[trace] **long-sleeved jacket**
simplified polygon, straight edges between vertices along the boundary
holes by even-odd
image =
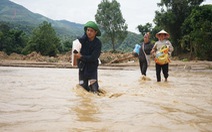
[[[148,43],[144,43],[146,44],[142,43],[141,46],[138,57],[141,62],[142,62],[147,60],[146,56],[147,57],[146,55],[150,55],[150,53],[153,47],[153,43],[152,45],[149,41]]]
[[[82,56],[81,57],[79,60],[78,67],[83,69],[82,70],[84,71],[84,75],[88,76],[92,76],[93,73],[96,72],[99,64],[98,59],[101,53],[101,48],[102,44],[100,40],[96,37],[95,38],[93,41],[89,41],[89,40],[86,35],[87,34],[83,35],[80,39],[79,37],[79,40],[82,45],[80,52]]]

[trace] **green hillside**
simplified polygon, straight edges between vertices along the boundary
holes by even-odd
[[[53,20],[41,15],[30,11],[24,7],[8,0],[1,0],[0,3],[0,21],[7,22],[12,25],[17,26],[23,30],[25,31],[27,26],[28,28],[26,29],[32,29],[40,24],[44,21],[46,21],[52,24],[52,26],[60,36],[66,35],[71,36],[78,36],[83,34],[83,25],[72,22],[66,21],[65,20],[57,21]]]
[[[50,22],[52,26],[55,30],[57,34],[61,39],[63,41],[67,40],[72,40],[79,36],[83,35],[83,24],[80,24],[72,22],[65,20],[53,20],[41,15],[30,11],[24,7],[18,4],[12,2],[8,0],[0,0],[0,22],[4,22],[8,23],[11,27],[22,30],[28,34],[31,34],[33,29],[43,22],[44,21]],[[124,41],[120,44],[116,44],[116,50],[124,52],[128,52],[133,50],[135,44],[138,43],[141,39],[141,35],[139,35],[135,33],[129,32],[128,35]],[[104,42],[103,45],[103,51],[107,51],[111,49],[112,48],[110,42]]]

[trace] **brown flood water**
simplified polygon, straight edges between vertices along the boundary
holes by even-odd
[[[11,67],[0,67],[0,132],[27,132],[31,131],[40,132],[47,131],[52,132],[65,131],[63,132],[98,131],[104,132],[117,131],[129,132],[127,131],[140,132],[142,131],[149,132],[207,132],[212,131],[212,70],[193,70],[188,71],[181,69],[170,70],[170,74],[169,81],[157,83],[154,68],[149,69],[147,73],[151,80],[142,80],[138,67],[120,70],[107,70],[99,69],[99,80],[100,88],[106,92],[105,94],[100,96],[85,92],[83,89],[76,85],[78,82],[78,69],[31,68]]]

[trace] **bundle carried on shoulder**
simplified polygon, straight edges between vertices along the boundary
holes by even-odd
[[[162,46],[160,50],[156,52],[155,62],[160,65],[162,65],[166,64],[170,62],[170,59],[168,54],[169,48],[167,45],[164,45],[163,48]]]

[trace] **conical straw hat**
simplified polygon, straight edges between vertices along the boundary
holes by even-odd
[[[166,38],[169,38],[171,36],[164,30],[162,30],[156,34],[156,38],[159,38],[159,34],[166,34]]]

